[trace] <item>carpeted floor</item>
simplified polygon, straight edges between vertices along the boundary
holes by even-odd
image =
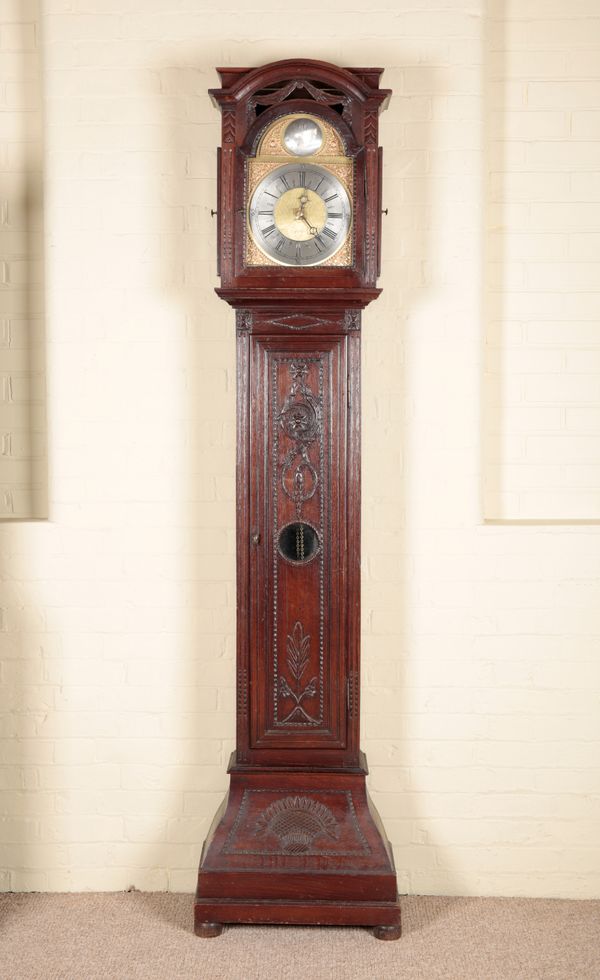
[[[137,892],[112,894],[0,894],[0,980],[176,980],[380,980],[600,980],[600,901],[410,897],[402,901],[404,934],[398,942],[379,942],[365,929],[231,926],[218,939],[198,940],[192,932],[192,899],[191,895]]]

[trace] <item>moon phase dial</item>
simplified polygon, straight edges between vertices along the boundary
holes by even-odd
[[[351,227],[352,211],[349,194],[343,184],[327,169],[314,165],[295,163],[276,168],[260,181],[251,198],[248,213],[249,224],[253,239],[262,252],[277,263],[288,266],[316,266],[335,255],[347,239]]]
[[[323,132],[317,121],[309,117],[300,117],[295,119],[286,126],[283,136],[283,143],[288,152],[296,156],[305,156],[317,153],[323,144]]]

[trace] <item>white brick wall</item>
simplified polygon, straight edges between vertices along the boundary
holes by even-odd
[[[1,525],[0,887],[16,889],[192,889],[203,836],[227,785],[225,766],[234,735],[234,357],[232,312],[215,297],[215,155],[220,121],[206,94],[217,64],[256,64],[301,53],[346,64],[383,64],[394,98],[381,123],[386,162],[383,296],[364,316],[364,743],[371,765],[370,786],[394,844],[402,891],[591,896],[600,895],[600,801],[599,527],[534,521],[594,516],[599,493],[597,295],[593,268],[599,237],[596,175],[599,25],[595,1],[524,0],[490,8],[451,0],[378,1],[374,16],[347,9],[346,0],[304,5],[319,12],[319,31],[307,50],[301,22],[281,14],[280,0],[231,5],[182,0],[45,0],[41,25],[34,4],[5,4],[0,43],[28,59],[43,39],[45,139],[45,238],[50,521]],[[481,484],[488,518],[531,519],[525,526],[482,523]]]
[[[487,223],[487,312],[489,328],[486,341],[484,441],[484,508],[487,519],[516,520],[600,520],[600,8],[593,4],[533,2],[509,4],[507,17],[502,17],[504,3],[492,1],[488,37],[488,95],[490,110],[487,132],[489,183]]]

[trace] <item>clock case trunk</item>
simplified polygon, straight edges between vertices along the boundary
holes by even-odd
[[[392,850],[366,788],[367,763],[359,747],[360,661],[360,349],[361,311],[379,292],[375,286],[377,245],[368,263],[365,249],[357,248],[353,269],[240,270],[235,255],[240,243],[230,224],[231,250],[223,245],[224,226],[236,217],[224,210],[232,199],[226,187],[240,183],[243,166],[227,175],[221,153],[219,186],[221,287],[217,292],[236,309],[237,351],[237,739],[229,766],[230,788],[205,841],[200,862],[195,908],[195,928],[198,936],[218,936],[223,923],[334,924],[372,926],[380,939],[400,936],[400,915]],[[254,70],[221,70],[224,86],[218,92],[220,105],[232,88],[245,93],[243,110],[236,106],[237,138],[243,144],[253,89],[243,82],[254,74],[254,85],[265,86]],[[327,71],[346,76],[350,71],[307,61],[279,64],[278,79],[293,78],[303,94]],[[368,80],[358,77],[377,111],[388,94],[372,86],[381,73],[379,69],[358,69]],[[369,197],[355,192],[355,220],[366,229]],[[314,553],[297,552],[299,527],[305,528]],[[379,201],[381,161],[375,138],[375,197]],[[286,101],[285,111],[298,112],[303,99]],[[273,89],[273,65],[263,70]],[[360,113],[350,98],[355,126]],[[285,534],[291,535],[292,552],[286,551]],[[372,240],[378,243],[378,222]]]

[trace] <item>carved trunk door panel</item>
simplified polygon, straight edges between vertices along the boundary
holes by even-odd
[[[250,577],[252,590],[250,644],[250,748],[343,748],[346,743],[346,606],[346,337],[253,337],[251,341],[250,462],[250,510],[252,527],[261,539],[251,551]]]

